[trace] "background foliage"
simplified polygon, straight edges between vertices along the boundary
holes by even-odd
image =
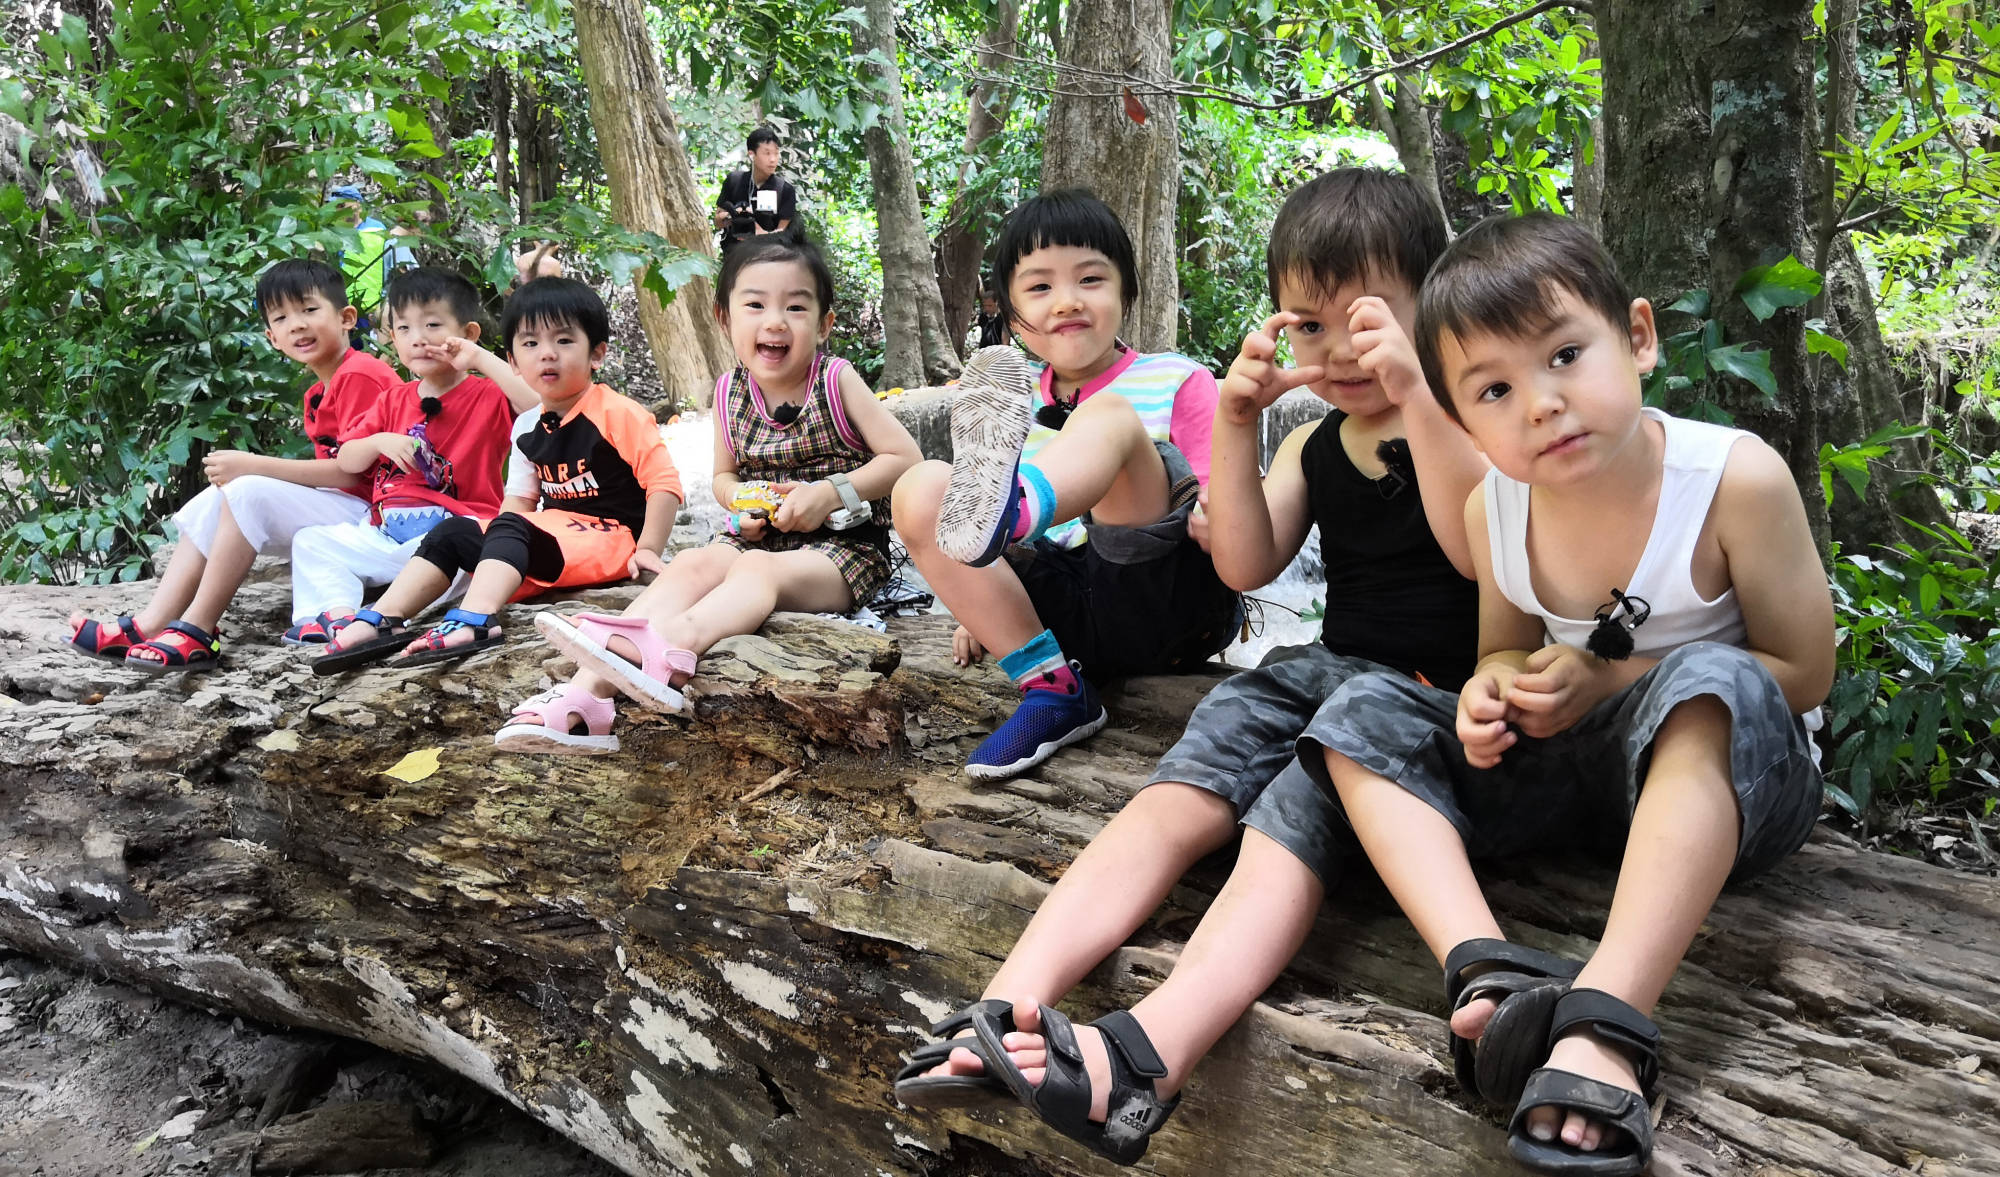
[[[409,230],[423,258],[479,276],[496,309],[517,247],[550,240],[611,292],[641,268],[664,294],[706,263],[655,238],[616,227],[564,0],[464,0],[358,7],[321,0],[114,0],[106,5],[19,0],[0,25],[0,501],[0,575],[8,580],[81,581],[138,576],[168,512],[197,488],[200,455],[217,446],[296,452],[300,372],[266,346],[251,295],[256,272],[280,257],[355,250],[355,235],[325,198],[333,184],[362,184],[373,216]],[[1352,161],[1397,165],[1417,154],[1393,135],[1393,104],[1418,101],[1445,211],[1456,227],[1509,208],[1579,211],[1602,141],[1602,66],[1588,12],[1511,0],[1175,0],[1173,70],[1182,145],[1180,347],[1220,372],[1266,307],[1263,244],[1283,193],[1308,174]],[[1904,390],[1900,428],[1821,453],[1830,493],[1861,493],[1885,460],[1918,452],[1947,512],[1987,511],[1999,438],[2000,26],[1976,4],[1863,0],[1854,138],[1828,144],[1822,165],[1841,232],[1852,232]],[[656,0],[645,7],[696,180],[707,188],[743,161],[743,134],[761,120],[779,128],[806,230],[827,247],[840,291],[834,348],[874,377],[884,351],[873,193],[862,138],[885,100],[854,38],[861,11],[843,0]],[[1834,789],[1856,813],[1993,807],[1993,728],[2000,715],[1993,580],[1976,518],[1952,514],[1960,526],[1911,532],[1925,541],[1839,553],[1832,569],[1844,634],[1830,733]],[[900,59],[920,201],[935,239],[962,184],[984,210],[972,227],[990,240],[1000,212],[1037,187],[1064,0],[1024,2],[1000,131],[967,160],[963,142],[978,41],[995,17],[998,0],[909,0],[898,9]],[[1651,395],[1713,415],[1724,381],[1774,389],[1768,357],[1725,337],[1704,293],[1685,298]],[[1787,307],[1822,315],[1821,255],[1761,264],[1731,293],[1759,318]],[[1847,364],[1843,334],[1816,319],[1808,339],[1823,364]],[[553,159],[553,188],[527,182],[533,157]],[[643,342],[625,339],[629,371],[648,364]],[[1830,89],[1826,34],[1817,86]]]

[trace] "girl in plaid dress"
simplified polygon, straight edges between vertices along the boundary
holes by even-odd
[[[887,576],[886,498],[897,479],[920,459],[915,441],[848,363],[818,350],[834,322],[832,277],[819,250],[808,242],[767,237],[743,243],[726,255],[716,282],[716,313],[739,362],[717,384],[714,495],[727,508],[745,481],[768,481],[784,499],[766,518],[742,513],[707,546],[677,555],[622,615],[540,613],[536,626],[581,667],[574,678],[522,703],[495,740],[504,750],[561,754],[602,754],[616,751],[612,699],[621,692],[655,711],[678,714],[689,710],[681,688],[694,673],[698,657],[723,637],[754,632],[773,611],[846,612],[867,601]],[[827,527],[828,517],[843,507],[842,478],[852,495],[873,507],[872,519],[842,531]]]

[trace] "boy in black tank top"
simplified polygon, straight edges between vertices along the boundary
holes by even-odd
[[[978,1002],[933,1029],[958,1043],[919,1050],[898,1080],[897,1097],[910,1106],[957,1106],[1018,1093],[1053,1126],[1123,1164],[1136,1160],[1171,1109],[1192,1068],[1288,964],[1311,926],[1326,884],[1337,874],[1344,835],[1335,810],[1297,761],[1295,747],[1334,690],[1352,674],[1390,670],[1457,687],[1475,663],[1477,589],[1471,580],[1462,506],[1487,465],[1429,394],[1410,341],[1418,284],[1448,241],[1438,210],[1406,176],[1351,168],[1321,176],[1291,193],[1274,226],[1267,261],[1277,313],[1247,337],[1222,389],[1213,428],[1211,485],[1204,498],[1216,570],[1232,589],[1253,590],[1276,578],[1319,524],[1329,601],[1322,642],[1280,649],[1209,693],[1149,782],[1071,865]],[[1132,1011],[1074,1028],[1052,1006],[1146,919],[1188,868],[1239,835],[1243,840],[1235,868],[1167,980]],[[1303,385],[1334,406],[1334,412],[1288,437],[1259,481],[1259,417],[1282,392]],[[1077,1081],[1049,1087],[1029,1084],[1020,1071],[1046,1065]],[[1280,331],[1287,333],[1300,367],[1286,370],[1274,362]],[[1073,1037],[1080,1064],[1060,1047]]]

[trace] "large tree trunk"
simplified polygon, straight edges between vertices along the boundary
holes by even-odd
[[[589,89],[591,120],[612,191],[614,216],[628,228],[656,232],[687,251],[713,256],[713,225],[681,145],[678,121],[665,92],[654,45],[637,0],[577,0],[573,6],[579,61]],[[715,377],[733,363],[729,346],[711,314],[712,292],[708,277],[699,275],[680,287],[673,302],[664,305],[642,287],[637,288],[640,315],[668,400],[680,405],[705,405],[712,396]]]
[[[881,387],[914,387],[942,383],[960,373],[958,350],[948,328],[918,193],[902,94],[893,0],[866,0],[866,42],[882,59],[874,71],[882,83],[883,107],[880,119],[863,134],[875,198],[884,289],[883,308],[886,350]]]
[[[1159,85],[1171,79],[1171,0],[1071,0],[1061,41],[1057,74],[1058,92],[1050,104],[1043,149],[1042,190],[1088,186],[1116,212],[1135,245],[1140,286],[1137,302],[1124,324],[1123,339],[1143,351],[1171,350],[1177,339],[1179,301],[1175,223],[1179,183],[1178,99]],[[1105,73],[1138,79],[1129,84],[1104,78]]]
[[[1011,97],[1006,87],[989,79],[1010,69],[1009,55],[1017,53],[1018,0],[999,0],[991,22],[976,51],[980,78],[970,93],[967,127],[950,218],[936,242],[936,267],[947,333],[955,346],[964,340],[978,300],[989,225],[997,213],[996,202],[989,197],[975,198],[967,190],[973,169],[984,164],[985,151],[1003,127],[1005,113]]]
[[[1812,0],[1718,0],[1714,26],[1727,34],[1708,43],[1711,108],[1710,203],[1710,285],[1712,310],[1730,342],[1758,344],[1768,350],[1778,395],[1770,399],[1745,381],[1723,378],[1716,387],[1717,399],[1739,425],[1759,434],[1785,457],[1800,488],[1815,535],[1824,551],[1829,534],[1818,469],[1818,424],[1813,376],[1805,347],[1803,308],[1786,308],[1759,322],[1731,292],[1746,270],[1790,256],[1811,259],[1811,245],[1805,218],[1815,142],[1814,55],[1806,40],[1812,29]]]
[[[1605,160],[1603,222],[1605,243],[1633,292],[1663,308],[1683,294],[1709,286],[1707,157],[1710,132],[1710,102],[1705,58],[1707,20],[1703,0],[1600,0],[1594,12],[1602,57],[1604,133],[1598,147]],[[1669,331],[1684,327],[1684,322],[1662,324]]]
[[[620,708],[621,754],[581,761],[495,753],[491,733],[512,703],[540,688],[551,651],[530,639],[457,665],[317,679],[270,639],[287,616],[283,584],[251,584],[232,608],[244,636],[199,684],[141,677],[58,650],[68,608],[131,610],[147,589],[0,588],[0,689],[0,926],[0,943],[251,1018],[363,1038],[468,1076],[634,1176],[1068,1177],[1124,1173],[1017,1112],[917,1113],[893,1104],[890,1078],[921,1026],[976,997],[1055,879],[1148,776],[1213,676],[1138,679],[1107,695],[1113,728],[1019,780],[968,788],[962,756],[1019,698],[997,669],[950,664],[950,617],[896,619],[889,634],[781,613],[761,633],[718,643],[690,685],[693,723]],[[1868,850],[1823,833],[1788,862],[1722,897],[1656,1012],[1666,1040],[1655,1174],[1712,1177],[1987,1177],[2000,1170],[2000,1099],[1990,1074],[2000,1059],[2000,885]],[[1437,967],[1401,915],[1358,877],[1332,897],[1299,958],[1203,1062],[1144,1164],[1160,1177],[1518,1177],[1498,1116],[1476,1111],[1451,1080]],[[1510,937],[1582,959],[1594,949],[1612,887],[1605,869],[1519,862],[1490,875],[1489,896]],[[1201,868],[1063,1004],[1082,1017],[1133,1005],[1173,969],[1221,876]],[[409,753],[427,750],[436,769],[383,775]],[[617,609],[633,588],[592,594],[592,607]]]
[[[1393,77],[1393,103],[1376,82],[1369,84],[1369,96],[1377,127],[1390,141],[1404,170],[1432,200],[1443,214],[1445,209],[1437,163],[1431,111],[1423,99],[1424,74],[1415,70],[1397,71]],[[1447,233],[1452,230],[1447,216]]]
[[[489,74],[487,95],[491,118],[489,129],[492,137],[491,159],[496,190],[502,201],[511,201],[515,191],[511,137],[513,104],[508,73],[504,68],[496,67]]]

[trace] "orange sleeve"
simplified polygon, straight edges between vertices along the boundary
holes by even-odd
[[[648,495],[666,492],[685,502],[682,480],[653,416],[636,402],[615,393],[614,410],[606,415],[606,431],[610,442],[631,468],[636,480]]]

